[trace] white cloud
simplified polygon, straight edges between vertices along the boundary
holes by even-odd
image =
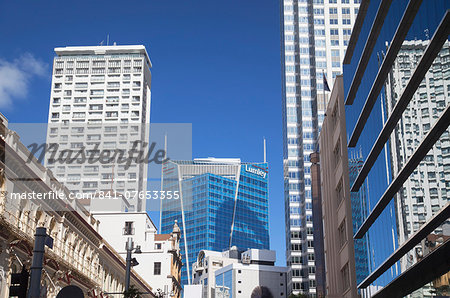
[[[43,77],[47,75],[48,65],[37,59],[30,53],[25,53],[25,54],[11,62],[0,59],[0,108],[7,108],[12,106],[14,99],[21,99],[27,96],[31,80],[34,76]]]

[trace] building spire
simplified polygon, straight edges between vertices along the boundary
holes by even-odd
[[[266,163],[266,140],[264,136],[263,141],[263,153],[264,151],[263,156],[264,154],[263,159],[264,163]]]

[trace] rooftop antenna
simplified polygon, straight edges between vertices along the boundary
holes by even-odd
[[[109,44],[109,34],[107,34],[107,47]]]
[[[263,141],[263,151],[264,157],[263,155],[264,159],[263,158],[264,162],[265,164],[266,162],[266,140],[264,136]]]
[[[101,46],[103,46],[104,40],[103,40],[98,44]]]

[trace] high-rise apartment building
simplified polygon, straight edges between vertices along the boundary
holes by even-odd
[[[393,175],[397,176],[420,142],[429,131],[436,120],[445,108],[450,105],[450,42],[447,40],[434,60],[403,114],[391,137],[390,148]],[[402,188],[398,193],[396,203],[399,243],[402,244],[428,220],[446,205],[450,197],[450,152],[449,129],[443,135],[441,140],[429,151],[424,159],[404,183]],[[417,39],[404,42],[398,54],[386,83],[386,105],[388,115],[392,112],[414,70],[430,41]],[[406,270],[420,258],[420,253],[413,251],[405,256],[401,261],[402,270]],[[424,294],[431,295],[433,291],[429,286],[428,290],[424,289]],[[442,226],[434,232],[443,233]],[[422,251],[422,245],[417,245],[417,250]]]
[[[450,65],[450,42],[447,40],[420,84],[419,89],[413,96],[392,136],[391,146],[392,166],[393,175],[397,175],[414,151],[420,141],[427,133],[444,108],[450,104],[450,74],[448,70]],[[405,181],[402,191],[398,194],[401,199],[397,200],[399,213],[399,242],[403,243],[412,234],[417,231],[422,224],[445,205],[450,197],[449,187],[450,167],[450,145],[449,141],[442,141],[438,146],[434,146],[428,153],[426,159],[420,163],[416,171],[410,175],[409,179]],[[411,40],[403,43],[387,81],[386,88],[386,100],[387,112],[391,113],[419,60],[428,45],[429,40]]]
[[[363,162],[349,189],[355,193],[366,187],[369,208],[367,216],[352,237],[359,240],[369,234],[371,265],[367,276],[356,286],[360,289],[376,288],[375,297],[419,297],[448,296],[449,274],[450,236],[448,216],[450,209],[447,192],[449,161],[448,157],[450,113],[449,88],[448,74],[450,65],[448,39],[450,32],[450,3],[444,0],[428,1],[415,0],[403,1],[362,1],[360,11],[366,13],[358,15],[344,61],[344,81],[345,91],[347,142],[350,151],[362,152]]]
[[[51,152],[47,149],[46,164],[55,174],[58,180],[64,183],[72,192],[86,194],[114,190],[125,195],[130,201],[130,210],[141,211],[145,209],[144,203],[139,200],[139,194],[146,191],[147,179],[147,163],[134,160],[130,162],[117,162],[121,151],[127,159],[132,150],[144,150],[149,141],[150,108],[151,96],[150,86],[151,80],[151,63],[145,47],[141,45],[114,45],[112,46],[90,46],[55,48],[56,57],[54,59],[47,137],[47,144],[58,144],[57,154],[52,156]],[[58,154],[68,149],[75,154],[80,150],[88,158],[79,162],[76,158],[72,163]],[[117,157],[110,160],[112,156]]]
[[[324,90],[323,76],[327,77],[331,87],[336,76],[342,72],[342,60],[351,35],[352,27],[358,13],[360,0],[281,0],[281,33],[283,100],[284,174],[285,184],[286,256],[288,269],[289,292],[315,294],[315,279],[311,187],[310,163],[309,156],[315,150],[327,100]]]
[[[269,249],[268,206],[268,163],[244,163],[237,159],[224,159],[208,158],[189,161],[177,161],[171,160],[163,165],[163,190],[167,194],[172,194],[172,199],[163,199],[161,213],[161,233],[169,233],[175,219],[178,221],[181,231],[181,239],[180,246],[183,262],[181,280],[183,285],[190,284],[191,268],[201,250],[223,251],[235,245],[240,250],[245,250],[249,248],[262,249]]]

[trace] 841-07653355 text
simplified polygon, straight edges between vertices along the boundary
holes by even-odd
[[[126,191],[122,194],[117,192],[102,191],[98,191],[87,193],[69,193],[68,197],[64,192],[55,192],[51,191],[46,193],[34,192],[10,193],[12,199],[18,199],[22,200],[26,199],[37,200],[60,199],[106,199],[117,199],[121,196],[128,200],[137,198],[140,199],[169,200],[173,199],[176,200],[180,198],[179,191],[169,191],[157,190],[153,191],[147,190],[149,191]]]

